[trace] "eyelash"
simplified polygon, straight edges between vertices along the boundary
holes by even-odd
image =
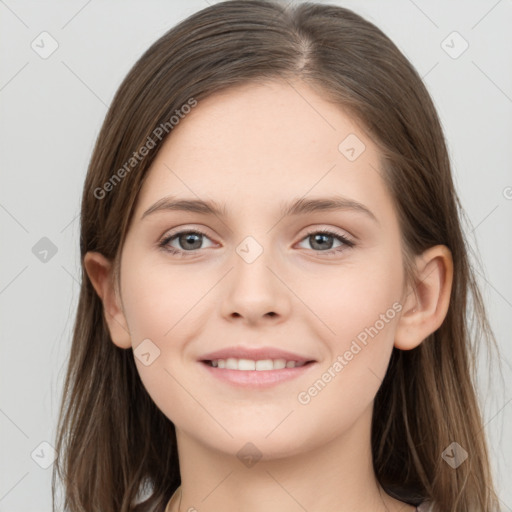
[[[312,250],[325,255],[334,255],[344,250],[349,249],[355,246],[354,242],[343,235],[327,229],[317,229],[309,232],[300,240],[302,241],[314,234],[322,234],[331,236],[345,244],[337,248],[324,251],[320,251]],[[200,249],[196,249],[188,251],[184,251],[167,245],[170,241],[178,237],[183,234],[192,234],[201,235],[207,238],[209,238],[207,234],[197,229],[186,230],[180,231],[164,238],[158,245],[162,249],[174,255],[178,255],[187,257]]]

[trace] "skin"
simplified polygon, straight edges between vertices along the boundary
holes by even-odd
[[[112,340],[120,349],[134,348],[148,338],[161,352],[147,367],[135,356],[138,372],[151,398],[176,427],[182,483],[181,510],[269,512],[276,511],[411,511],[415,508],[390,497],[380,488],[373,471],[370,440],[373,401],[385,374],[393,346],[406,351],[417,346],[443,323],[448,307],[453,273],[450,251],[444,246],[434,246],[415,259],[419,280],[413,287],[404,280],[399,224],[392,199],[380,175],[380,154],[369,136],[343,110],[330,104],[315,90],[301,82],[272,81],[241,86],[205,99],[175,128],[159,152],[140,193],[121,257],[120,288],[114,283],[112,262],[94,251],[87,254],[84,262],[90,279],[103,302]],[[196,360],[204,353],[235,345],[272,346],[299,353],[317,361],[314,369],[299,377],[266,390],[240,389],[210,376]],[[298,393],[308,390],[365,329],[374,323],[397,302],[402,308],[326,386],[306,404],[298,403]],[[364,204],[378,219],[353,210],[321,211],[283,219],[279,206],[295,198],[331,196],[334,192]],[[179,198],[211,199],[226,207],[226,217],[181,211],[159,211],[141,219],[142,214],[158,200],[171,194]],[[307,231],[326,228],[357,242],[327,257]],[[202,244],[176,238],[167,244],[190,253],[180,257],[158,248],[158,242],[168,235],[195,227],[206,233]],[[350,134],[355,134],[367,148],[352,162],[337,147]],[[254,238],[264,251],[249,264],[235,250],[248,235]],[[254,466],[246,467],[236,453],[250,441],[262,456]],[[323,246],[343,247],[342,241],[327,237]],[[179,510],[176,498],[169,507],[172,512]]]

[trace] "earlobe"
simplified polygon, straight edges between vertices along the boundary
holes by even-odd
[[[90,280],[96,292],[102,301],[105,319],[108,326],[111,338],[114,344],[121,348],[126,349],[131,347],[131,340],[128,327],[118,294],[115,287],[112,262],[100,253],[91,251],[86,253],[84,260],[84,266]]]
[[[395,347],[404,350],[410,350],[417,347],[425,339],[440,327],[444,320],[448,311],[450,300],[453,278],[453,262],[450,250],[445,245],[438,245],[428,249],[421,255],[416,258],[417,278],[414,288],[410,288],[403,300],[404,307],[395,332]]]

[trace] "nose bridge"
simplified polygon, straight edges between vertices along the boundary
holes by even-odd
[[[224,300],[223,313],[229,316],[236,314],[254,320],[269,314],[276,315],[284,315],[288,310],[286,292],[286,288],[275,275],[280,270],[274,248],[268,246],[270,237],[258,236],[259,240],[253,235],[248,235],[236,246],[232,261],[234,266],[231,276],[229,290]]]
[[[276,266],[277,259],[275,253],[275,249],[270,246],[269,237],[248,235],[236,246],[235,251],[236,255],[233,260],[235,267],[234,272],[235,284],[244,284],[248,286],[252,289],[252,293],[270,293],[275,287],[275,277],[269,268]]]
[[[273,250],[268,248],[268,236],[262,241],[262,235],[258,236],[260,242],[252,235],[248,235],[239,243],[235,250],[240,259],[247,265],[251,265],[259,260],[267,261],[268,255]],[[261,258],[261,256],[266,253],[267,257]],[[264,248],[263,243],[266,247]]]

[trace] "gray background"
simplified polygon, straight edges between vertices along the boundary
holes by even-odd
[[[59,402],[79,289],[79,246],[78,217],[83,180],[96,137],[111,100],[122,79],[145,49],[178,21],[213,2],[199,1],[29,1],[0,0],[0,131],[1,150],[0,225],[1,229],[0,274],[1,356],[0,363],[0,511],[50,511],[51,447],[54,441]],[[395,42],[422,75],[438,109],[447,138],[456,185],[471,225],[465,227],[470,242],[483,262],[480,278],[491,321],[500,347],[504,380],[493,382],[498,373],[495,364],[488,380],[482,353],[480,395],[491,446],[491,455],[504,511],[512,511],[512,444],[510,433],[512,422],[512,373],[511,369],[512,295],[511,245],[512,221],[512,0],[488,1],[362,0],[330,2],[351,8],[376,24]],[[45,59],[31,47],[32,43],[41,52],[51,48],[49,36],[39,36],[46,30],[58,44],[58,49]],[[461,55],[465,39],[469,46]],[[51,247],[46,255],[40,250]]]

